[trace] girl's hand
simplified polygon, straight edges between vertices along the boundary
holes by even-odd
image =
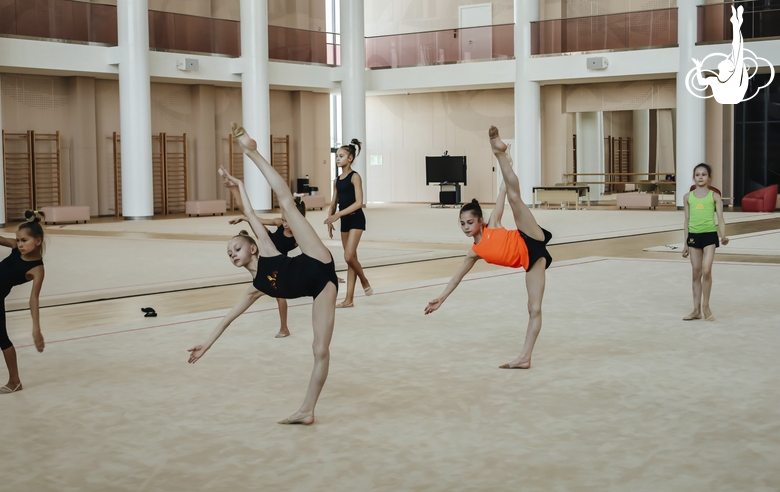
[[[229,224],[234,225],[246,220],[245,217],[242,216],[240,217],[229,220]]]
[[[438,298],[429,302],[426,308],[425,309],[425,313],[426,315],[431,313],[435,311],[440,307],[443,302],[443,300],[439,298]]]
[[[190,364],[194,364],[196,362],[205,354],[208,349],[202,345],[197,345],[187,351],[191,353],[188,361]]]
[[[39,327],[38,330],[34,328],[32,333],[35,345],[39,353],[43,352],[45,347],[45,342]]]
[[[328,231],[330,239],[333,239],[333,234],[335,229],[332,223],[328,223]]]
[[[689,249],[687,245],[685,245],[682,252],[682,257],[684,258],[688,258],[689,254]]]
[[[338,220],[339,218],[337,214],[335,214],[326,218],[324,222],[326,224],[332,224]]]
[[[724,246],[728,244],[729,242],[729,238],[724,236],[721,240],[721,242]]]

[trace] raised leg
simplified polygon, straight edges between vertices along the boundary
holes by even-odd
[[[329,348],[333,331],[335,316],[334,308],[337,290],[334,284],[329,282],[323,290],[314,300],[312,311],[312,320],[314,335],[313,345],[314,363],[309,385],[303,404],[298,411],[289,417],[279,422],[281,424],[300,424],[309,425],[314,422],[314,412],[317,401],[327,378],[329,367]]]
[[[507,189],[507,197],[513,212],[514,219],[517,227],[531,238],[544,241],[544,234],[531,212],[522,200],[520,190],[519,180],[512,167],[512,162],[510,157],[506,151],[508,146],[501,140],[497,127],[491,126],[489,130],[490,143],[494,154],[498,160]]]
[[[234,122],[232,127],[233,135],[238,141],[244,152],[255,164],[268,182],[272,189],[276,194],[281,208],[284,213],[291,230],[303,253],[324,263],[328,263],[332,260],[329,250],[325,247],[309,222],[300,213],[295,205],[293,196],[284,180],[265,158],[263,158],[257,150],[256,142],[247,134],[243,127]]]
[[[703,317],[707,320],[714,320],[712,312],[710,308],[710,298],[712,286],[712,267],[716,248],[714,244],[706,247],[702,251],[701,274],[702,305],[701,305]]]

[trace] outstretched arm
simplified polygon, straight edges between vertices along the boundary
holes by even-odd
[[[722,197],[716,193],[712,193],[715,201],[716,211],[718,219],[718,233],[721,239],[721,243],[725,246],[729,243],[729,239],[726,235],[726,226],[724,217],[723,212],[723,206]]]
[[[11,248],[13,248],[17,247],[17,244],[16,239],[1,237],[0,238],[0,245]]]
[[[278,227],[282,225],[282,219],[280,218],[269,219],[261,217],[256,216],[262,225],[267,226],[272,225]],[[234,200],[239,204],[240,209],[244,210],[241,208],[243,204],[238,186],[230,186],[229,188]],[[245,215],[231,220],[228,222],[233,225],[237,224],[243,221],[248,221]]]
[[[43,352],[45,345],[44,339],[42,335],[40,327],[39,304],[39,297],[45,273],[44,267],[42,265],[34,268],[29,272],[33,275],[33,282],[29,305],[32,319],[32,333],[35,345],[38,352]]]
[[[249,308],[256,300],[260,298],[263,294],[257,290],[252,286],[250,286],[239,301],[220,322],[209,338],[204,344],[195,346],[187,351],[190,352],[189,363],[196,363],[210,348],[232,322]]]
[[[437,310],[460,283],[465,275],[471,270],[476,262],[480,258],[473,251],[469,251],[459,271],[455,274],[446,287],[443,293],[437,298],[429,302],[425,310],[426,315],[431,313]]]

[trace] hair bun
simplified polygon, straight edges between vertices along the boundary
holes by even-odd
[[[25,210],[24,215],[27,222],[41,222],[44,215],[43,212],[36,210]]]
[[[240,230],[238,234],[240,236],[249,236],[249,233],[245,230]]]
[[[471,203],[477,205],[479,204],[478,200],[475,198],[471,200]]]
[[[351,144],[354,145],[359,145],[361,143],[357,138],[353,138],[351,141]]]

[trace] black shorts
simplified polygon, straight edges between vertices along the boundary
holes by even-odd
[[[690,249],[690,247],[701,249],[703,249],[707,246],[714,244],[716,248],[719,247],[719,238],[717,232],[693,233],[689,232],[688,236],[687,245]]]
[[[529,258],[529,270],[533,267],[538,260],[542,258],[546,258],[546,264],[545,269],[549,267],[552,262],[552,258],[547,249],[546,246],[552,238],[552,234],[543,228],[541,228],[544,234],[544,241],[540,241],[527,236],[523,231],[519,231],[521,236],[525,242],[528,250]]]
[[[350,214],[340,218],[340,229],[341,233],[348,232],[351,230],[356,229],[366,231],[366,220],[362,208]]]

